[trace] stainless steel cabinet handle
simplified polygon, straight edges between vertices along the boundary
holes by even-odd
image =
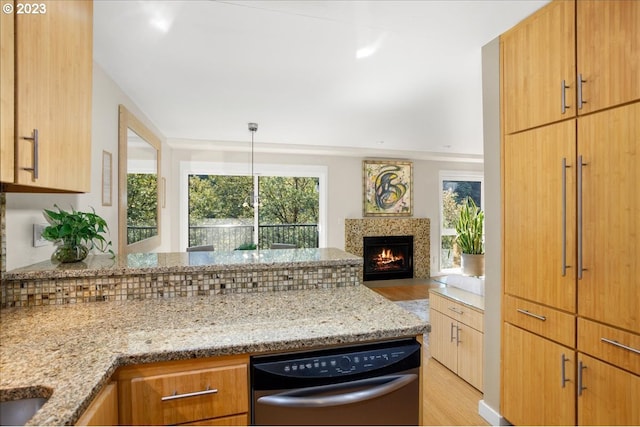
[[[452,321],[450,331],[450,342],[453,342],[454,338],[453,333],[453,331],[456,326]]]
[[[462,315],[464,312],[461,310],[459,310],[454,307],[448,307],[449,310],[455,312],[457,314]]]
[[[583,363],[584,362],[580,361],[578,367],[578,382],[577,386],[578,390],[578,396],[581,396],[583,391],[587,389],[588,388],[583,386],[583,370],[587,368]]]
[[[582,85],[588,81],[582,79],[582,74],[578,74],[577,85],[578,109],[582,109],[583,105],[587,103],[588,102],[583,99],[582,89]]]
[[[561,356],[561,382],[562,388],[565,388],[566,383],[570,381],[570,380],[566,378],[566,362],[570,360],[569,358],[566,358],[564,352]]]
[[[562,261],[561,259],[562,266],[561,270],[562,276],[566,276],[566,269],[571,267],[566,264],[566,252],[567,248],[566,241],[567,227],[566,220],[567,216],[566,211],[566,194],[567,174],[566,169],[570,167],[567,163],[566,158],[563,158],[562,161]]]
[[[256,403],[281,407],[316,408],[336,406],[361,402],[374,399],[388,394],[406,386],[419,378],[416,374],[399,375],[378,377],[332,385],[321,386],[304,388],[272,395],[259,397]],[[352,390],[358,386],[361,390],[333,395],[327,395],[331,392],[343,390]]]
[[[578,279],[582,279],[583,273],[586,269],[583,268],[583,217],[582,206],[583,202],[582,191],[583,184],[582,175],[583,166],[588,165],[583,162],[583,157],[578,155],[577,172],[577,249],[578,253],[577,266],[577,275]]]
[[[566,89],[570,88],[570,86],[566,85],[566,80],[562,80],[561,85],[561,113],[563,114],[565,113],[567,108],[570,108],[570,106],[566,105]]]
[[[461,344],[460,336],[460,332],[461,328],[460,327],[456,327],[456,346],[459,346],[460,342]]]
[[[535,318],[542,321],[546,321],[546,317],[541,315],[535,314],[523,309],[516,309],[517,311],[518,312]]]
[[[181,394],[177,394],[177,390],[173,395],[167,396],[165,396],[161,397],[161,401],[166,401],[184,398],[191,397],[199,396],[218,393],[218,389],[210,389],[208,385],[206,390],[205,390],[194,392]]]
[[[640,350],[620,343],[617,341],[601,337],[601,341],[632,352],[638,354],[640,354]]]
[[[22,137],[22,139],[29,140],[33,140],[33,167],[28,168],[26,167],[22,167],[21,170],[32,171],[34,180],[38,179],[39,171],[39,163],[38,159],[39,153],[39,133],[37,128],[33,130],[33,136],[29,137]]]

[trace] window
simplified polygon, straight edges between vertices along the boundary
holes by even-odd
[[[449,273],[456,272],[460,267],[460,252],[455,243],[455,223],[460,207],[468,197],[472,198],[478,207],[482,208],[483,204],[483,177],[482,173],[464,172],[448,172],[442,171],[440,174],[440,227],[439,266],[440,272]]]
[[[213,245],[216,251],[228,251],[240,248],[253,248],[254,243],[259,249],[267,249],[274,243],[284,243],[293,244],[300,248],[324,246],[326,241],[323,230],[326,208],[326,167],[311,166],[255,165],[256,174],[253,178],[243,170],[243,165],[231,164],[217,164],[201,162],[182,162],[181,167],[182,185],[187,196],[181,203],[181,241],[183,246]]]

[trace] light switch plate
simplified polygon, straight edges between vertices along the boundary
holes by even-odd
[[[42,237],[42,233],[44,230],[48,225],[49,224],[33,224],[33,247],[38,247],[45,246],[51,243],[51,242],[43,238]]]

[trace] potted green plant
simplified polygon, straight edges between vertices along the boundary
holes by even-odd
[[[51,258],[62,263],[83,261],[91,249],[95,248],[101,252],[109,252],[112,256],[116,256],[111,249],[112,241],[107,241],[103,234],[108,231],[107,223],[103,218],[96,214],[94,209],[90,212],[77,211],[72,207],[70,212],[62,209],[55,204],[56,211],[44,209],[44,216],[50,225],[43,230],[42,237],[57,244],[57,248]]]
[[[484,213],[476,204],[472,198],[468,197],[461,206],[455,226],[456,232],[456,242],[462,253],[461,258],[461,265],[463,274],[473,276],[484,276],[484,244],[483,239]]]

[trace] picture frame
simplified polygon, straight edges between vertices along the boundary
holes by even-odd
[[[112,206],[112,155],[110,152],[103,150],[102,161],[102,206]]]
[[[413,215],[413,162],[404,160],[365,159],[362,166],[363,174],[363,217],[369,217],[382,216],[409,217]]]

